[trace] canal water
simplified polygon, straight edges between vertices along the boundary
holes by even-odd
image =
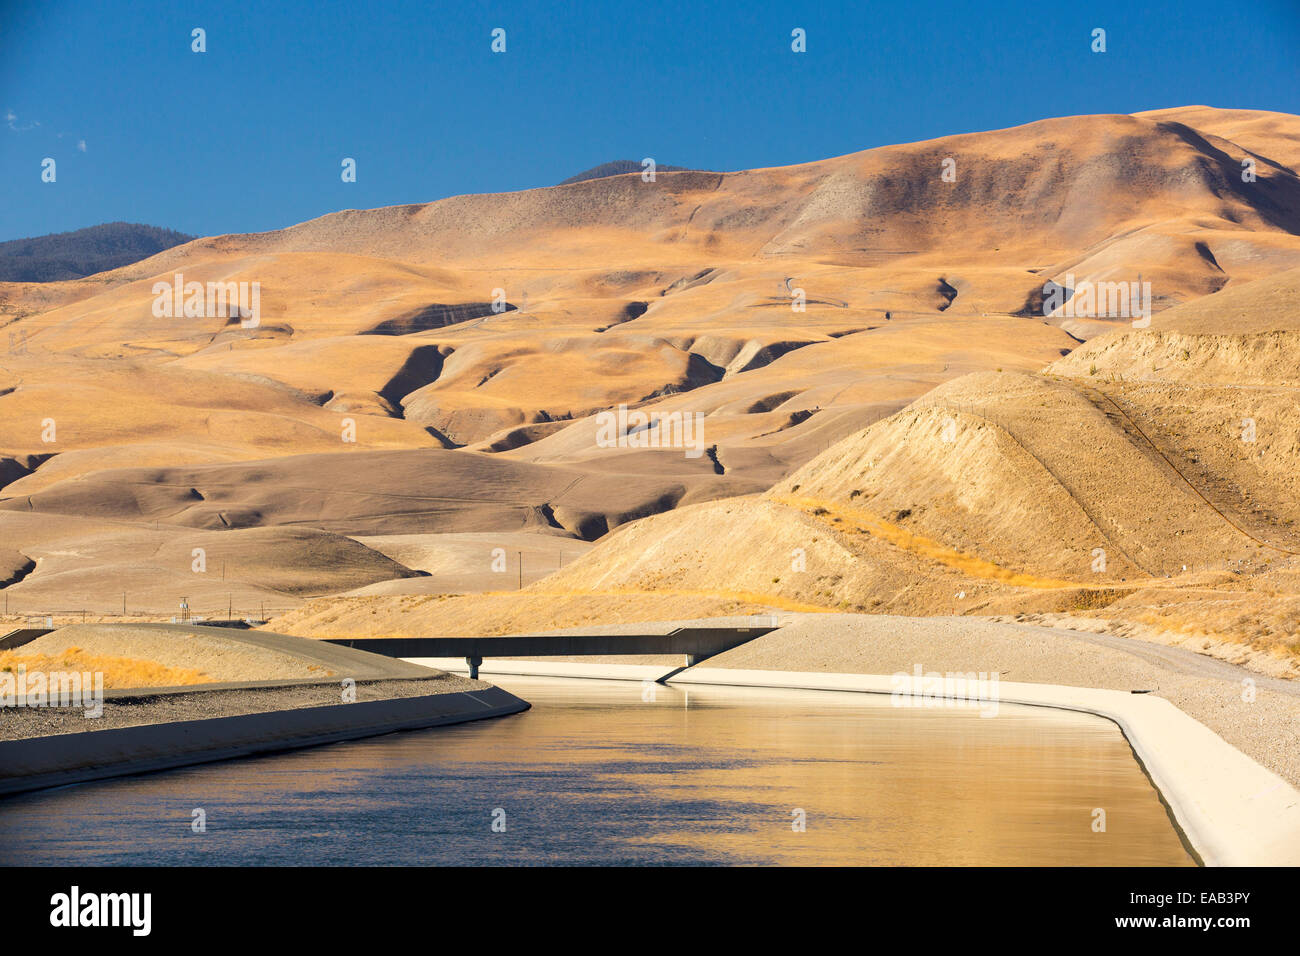
[[[637,683],[512,677],[493,680],[534,704],[522,715],[71,787],[0,801],[0,861],[8,863],[238,865],[636,864],[1193,865],[1160,799],[1115,725],[1095,716],[1003,704],[991,720],[970,709],[896,709],[885,696],[828,692],[644,685]],[[195,810],[202,811],[207,832],[194,832]]]

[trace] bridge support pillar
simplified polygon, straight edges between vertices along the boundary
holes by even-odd
[[[477,679],[479,675],[479,668],[482,662],[482,657],[466,657],[465,659],[469,669],[469,677],[472,679]]]

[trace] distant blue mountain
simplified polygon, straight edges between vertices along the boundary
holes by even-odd
[[[589,180],[642,171],[642,162],[633,160],[616,160],[599,165],[562,181],[559,185],[566,185]],[[688,167],[657,164],[656,171],[690,171]]]
[[[63,233],[0,242],[0,281],[46,282],[80,278],[133,263],[195,238],[173,230],[141,224],[114,222]]]

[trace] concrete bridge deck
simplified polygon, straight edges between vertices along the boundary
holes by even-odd
[[[775,630],[776,625],[716,627],[681,627],[665,633],[615,634],[550,634],[479,637],[442,637],[329,639],[324,642],[398,658],[465,658],[474,678],[484,658],[508,658],[554,656],[598,656],[682,655],[688,666],[753,640]]]
[[[34,627],[26,627],[13,630],[0,637],[0,650],[11,650],[22,646],[44,635],[52,632],[54,628]]]

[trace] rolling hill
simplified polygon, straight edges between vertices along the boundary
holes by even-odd
[[[0,284],[0,320],[10,336],[0,375],[0,545],[36,565],[5,590],[16,604],[113,607],[102,586],[77,583],[106,559],[89,548],[75,561],[77,524],[162,536],[180,561],[192,535],[240,535],[265,556],[248,562],[249,595],[261,588],[253,570],[274,563],[297,582],[274,588],[289,604],[312,600],[278,628],[386,634],[448,626],[487,631],[578,623],[596,616],[681,618],[760,607],[843,608],[896,613],[1118,614],[1134,621],[1177,605],[1194,618],[1274,593],[1262,616],[1231,625],[1245,647],[1274,647],[1292,599],[1297,439],[1288,415],[1295,385],[1295,297],[1300,266],[1300,117],[1189,106],[1129,116],[1085,116],[877,149],[790,167],[722,173],[659,170],[654,183],[616,172],[548,188],[336,213],[270,233],[197,238],[84,281]],[[188,316],[158,314],[155,288],[258,283],[256,323],[205,307]],[[1110,310],[1043,309],[1046,290],[1108,283],[1150,284],[1150,327]],[[291,529],[353,542],[401,539],[400,550],[342,562],[366,571],[311,579],[313,546],[274,535]],[[478,578],[496,533],[558,567],[517,594]],[[476,595],[433,593],[400,556],[432,554]],[[180,584],[166,573],[140,606],[173,608]],[[697,446],[674,444],[674,425],[696,424]],[[47,517],[60,535],[56,549],[36,530]],[[1243,419],[1254,421],[1256,440],[1240,441]]]

